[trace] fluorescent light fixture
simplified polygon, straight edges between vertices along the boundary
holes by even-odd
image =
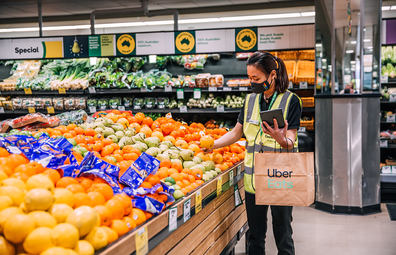
[[[76,26],[64,26],[48,27],[43,27],[43,31],[47,31],[60,30],[66,30],[83,29],[89,29],[90,27],[90,25],[80,25]]]
[[[351,71],[356,71],[356,68],[351,68]]]
[[[396,10],[396,6],[391,6],[391,10]]]
[[[215,22],[221,22],[220,18],[206,18],[202,19],[193,19],[179,20],[179,24],[185,24],[194,23],[198,23]]]
[[[345,68],[345,71],[349,71],[350,69],[349,68]]]
[[[143,26],[147,25],[143,22],[131,22],[129,23],[119,23],[103,24],[99,24],[95,25],[95,28],[105,28],[118,27],[122,27],[139,26]]]
[[[373,46],[368,46],[367,49],[373,49]]]
[[[90,57],[90,64],[91,66],[96,65],[97,61],[97,57]]]
[[[356,64],[356,61],[350,61],[351,64]]]
[[[351,45],[352,43],[353,45],[357,43],[356,41],[351,41]]]
[[[165,20],[163,21],[158,21],[144,22],[144,24],[149,25],[165,25],[172,24],[175,22],[172,20]]]
[[[322,47],[322,44],[315,44],[315,47]]]
[[[382,8],[382,11],[389,11],[391,7],[392,6],[382,6],[381,10]]]
[[[364,39],[363,42],[371,42],[371,39]]]
[[[249,20],[270,19],[284,18],[288,18],[301,17],[301,14],[299,13],[287,13],[283,14],[277,14],[261,15],[245,16],[227,17],[220,17],[219,19],[222,21],[230,21]]]
[[[301,15],[302,17],[306,17],[315,16],[315,12],[302,12]]]
[[[158,57],[155,55],[149,55],[149,63],[156,63],[156,58]]]
[[[354,50],[347,50],[346,53],[349,54],[354,53]]]

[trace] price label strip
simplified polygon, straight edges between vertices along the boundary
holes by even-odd
[[[172,92],[172,86],[168,85],[166,85],[164,89],[165,92]]]
[[[25,88],[24,90],[25,94],[32,94],[32,92],[31,88]]]
[[[387,148],[388,146],[388,140],[380,140],[380,148]]]
[[[58,89],[59,94],[66,94],[66,89],[63,87]]]
[[[237,207],[243,204],[242,200],[238,187],[237,183],[235,186],[234,184],[234,193],[235,203],[235,207]]]
[[[95,113],[96,111],[96,107],[92,106],[89,106],[89,112],[91,113]]]
[[[177,206],[175,207],[173,207],[169,209],[169,232],[171,232],[177,229]]]
[[[184,90],[182,89],[177,89],[177,99],[184,99]]]
[[[396,102],[396,94],[391,94],[389,97],[389,102]]]
[[[222,177],[219,177],[217,181],[217,196],[219,196],[222,192]]]
[[[305,82],[300,82],[299,85],[299,89],[308,89],[308,82],[304,81]]]
[[[223,91],[232,91],[232,88],[230,87],[223,87]]]
[[[290,81],[288,87],[288,89],[293,89],[293,83],[294,82]]]
[[[239,86],[239,91],[248,91],[248,87],[242,87],[244,86],[240,87]]]
[[[306,132],[306,127],[299,127],[298,131],[301,132]]]
[[[180,112],[183,113],[187,113],[187,106],[180,106]]]
[[[125,106],[118,106],[118,110],[123,111],[125,111]]]
[[[184,202],[183,207],[183,213],[184,223],[188,221],[191,217],[191,198],[188,199],[188,200]]]
[[[382,84],[383,83],[388,83],[388,78],[390,77],[386,76],[381,76],[380,80]]]
[[[0,113],[5,113],[4,108],[5,107],[0,107]]]
[[[88,88],[89,92],[89,93],[93,94],[97,92],[96,91],[95,87],[90,87]]]
[[[391,170],[391,166],[383,166],[381,172],[384,174],[391,174],[392,173]]]
[[[241,165],[238,165],[237,168],[237,175],[238,177],[241,173]]]
[[[148,89],[144,87],[140,89],[140,92],[149,92],[146,90]]]
[[[195,89],[194,90],[193,98],[196,99],[200,99],[201,97],[201,89],[197,88]]]
[[[197,192],[195,196],[195,214],[199,213],[202,209],[202,191],[200,190],[198,191]]]
[[[217,91],[217,87],[208,87],[208,91],[216,92]]]
[[[31,113],[35,113],[36,112],[34,107],[28,107],[28,112]]]
[[[394,123],[395,121],[395,115],[387,115],[386,118],[386,122],[389,123]]]
[[[49,106],[51,107],[47,107],[47,113],[50,114],[54,114],[55,113],[54,108],[55,107]]]
[[[231,187],[233,184],[234,173],[232,169],[229,173],[229,186]]]
[[[216,109],[217,112],[219,112],[223,113],[224,111],[224,105],[218,105]]]
[[[143,228],[139,229],[135,236],[136,255],[146,255],[148,252],[148,237],[147,226],[146,226]]]

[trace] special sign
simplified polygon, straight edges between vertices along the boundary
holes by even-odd
[[[193,34],[189,32],[182,32],[176,36],[175,41],[175,45],[176,49],[182,53],[188,53],[194,50],[195,44],[195,38]]]
[[[241,49],[239,50],[247,51],[253,49],[257,44],[257,34],[251,29],[243,29],[237,33],[236,38],[236,45]]]
[[[122,34],[117,40],[117,48],[118,52],[124,55],[129,55],[134,51],[135,47],[135,41],[133,37],[129,34]]]

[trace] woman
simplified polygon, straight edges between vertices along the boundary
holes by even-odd
[[[254,179],[252,179],[254,162],[253,161],[253,152],[265,151],[272,152],[276,150],[297,149],[298,144],[297,137],[297,129],[299,129],[302,105],[301,99],[296,95],[287,90],[289,82],[287,72],[283,61],[269,53],[255,52],[247,61],[247,71],[252,87],[252,94],[247,95],[244,106],[238,118],[238,122],[233,130],[214,142],[214,149],[230,145],[237,142],[244,133],[247,141],[245,161],[245,173],[244,178],[245,198],[250,236],[248,237],[249,253],[254,255],[265,254],[265,241],[267,226],[267,217],[268,205],[255,205],[255,196]],[[273,221],[273,230],[276,243],[278,250],[278,255],[288,255],[295,254],[292,236],[292,206],[271,206],[271,210]],[[285,128],[279,128],[275,119],[274,121],[274,128],[270,127],[266,122],[260,123],[260,111],[262,111],[280,108],[283,110],[285,121]]]

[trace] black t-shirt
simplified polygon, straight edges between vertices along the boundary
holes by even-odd
[[[300,127],[301,111],[300,100],[294,95],[291,99],[290,104],[287,115],[287,119],[289,126],[288,125],[288,130],[294,129],[298,129]],[[268,100],[268,104],[264,99],[264,98],[261,99],[261,103],[260,110],[263,111],[268,110],[268,108],[273,96],[271,96]],[[245,100],[244,106],[241,110],[241,111],[238,117],[238,122],[243,125],[245,109],[246,105],[246,101]]]

